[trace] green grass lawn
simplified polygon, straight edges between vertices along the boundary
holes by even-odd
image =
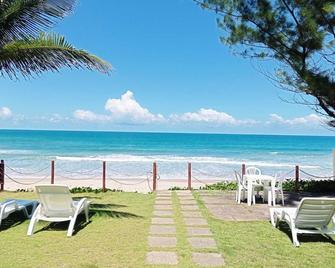
[[[22,219],[19,214],[13,215],[2,225],[0,235],[1,253],[0,267],[134,267],[146,267],[145,262],[147,247],[147,240],[155,195],[149,194],[107,192],[96,194],[76,194],[75,197],[87,197],[93,201],[89,224],[85,225],[83,216],[78,223],[77,230],[71,239],[66,237],[67,224],[48,225],[47,223],[39,223],[32,237],[26,236],[29,221]],[[224,257],[228,267],[305,267],[309,266],[328,267],[334,267],[335,245],[320,236],[308,237],[301,239],[302,244],[300,248],[293,248],[289,234],[275,229],[267,222],[224,222],[211,217],[196,194],[195,194],[204,215],[207,219],[217,241],[220,252]],[[191,262],[191,248],[186,241],[186,231],[181,216],[177,198],[174,193],[173,198],[178,244],[176,250],[179,257],[179,267],[195,267]],[[32,199],[36,198],[35,193],[21,193],[1,192],[0,200],[11,198]]]
[[[301,245],[298,249],[292,245],[290,232],[288,227],[284,224],[280,226],[280,230],[273,228],[269,222],[265,221],[242,222],[217,220],[210,215],[205,207],[198,194],[195,194],[197,200],[204,215],[207,219],[211,229],[214,234],[220,250],[223,255],[228,267],[335,267],[335,241],[324,238],[320,235],[307,235],[299,236],[299,240]]]
[[[0,267],[119,267],[140,267],[144,265],[147,248],[147,238],[153,206],[154,195],[148,195],[132,193],[113,193],[109,192],[104,194],[76,194],[75,197],[86,197],[93,201],[90,223],[85,226],[80,224],[84,222],[84,217],[79,221],[79,232],[67,239],[66,232],[68,224],[63,223],[46,230],[40,231],[47,223],[39,223],[32,238],[25,235],[30,221],[17,222],[18,214],[9,219],[0,233],[1,251]],[[25,199],[36,198],[35,193],[16,193],[2,192],[0,196],[1,200],[9,198],[20,198]],[[14,221],[18,223],[6,229]]]

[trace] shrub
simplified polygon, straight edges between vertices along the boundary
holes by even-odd
[[[205,186],[201,187],[200,186],[200,190],[224,190],[222,191],[229,190],[236,190],[237,188],[237,184],[236,182],[232,182],[227,181],[223,182],[219,182],[214,184],[206,184]]]
[[[335,192],[335,181],[333,180],[300,180],[299,183],[298,191],[316,193],[326,193]],[[283,190],[286,191],[294,191],[295,189],[295,180],[293,179],[291,180],[286,180],[283,184]]]

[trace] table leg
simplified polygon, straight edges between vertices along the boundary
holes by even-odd
[[[272,190],[270,187],[267,192],[268,192],[268,206],[271,206],[272,200]]]
[[[276,190],[272,189],[272,193],[273,205],[274,207],[276,204],[276,196],[275,191]]]
[[[252,200],[252,185],[251,181],[249,182],[248,180],[248,191],[247,200],[248,206],[251,206]]]

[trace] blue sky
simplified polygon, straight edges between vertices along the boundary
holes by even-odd
[[[37,79],[13,81],[1,78],[0,83],[0,128],[101,130],[191,132],[239,133],[306,134],[333,135],[333,133],[321,126],[319,117],[308,107],[284,102],[280,98],[291,100],[292,96],[288,93],[276,88],[255,67],[256,63],[235,56],[219,41],[220,31],[217,27],[215,15],[203,10],[194,4],[192,0],[179,0],[159,1],[155,0],[135,1],[117,1],[113,0],[87,1],[82,0],[78,3],[74,13],[62,21],[52,30],[63,35],[78,48],[83,48],[109,61],[115,69],[110,76],[88,71],[63,69],[60,73],[45,73]]]

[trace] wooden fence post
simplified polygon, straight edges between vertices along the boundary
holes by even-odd
[[[188,190],[191,190],[191,186],[192,174],[192,164],[190,163],[188,163]]]
[[[107,162],[103,161],[103,165],[102,180],[102,191],[105,192],[106,192],[106,163]]]
[[[242,166],[242,175],[243,177],[246,173],[246,164],[243,163]]]
[[[300,175],[299,172],[300,174],[299,170],[299,166],[297,165],[295,168],[295,188],[294,186],[295,192],[298,192],[299,190],[299,179]]]
[[[51,184],[54,184],[55,174],[55,162],[53,159],[51,162]]]
[[[0,191],[3,191],[4,190],[4,186],[5,172],[5,167],[4,160],[1,160],[0,165]]]
[[[157,183],[157,165],[155,161],[153,164],[153,191],[156,191]]]

